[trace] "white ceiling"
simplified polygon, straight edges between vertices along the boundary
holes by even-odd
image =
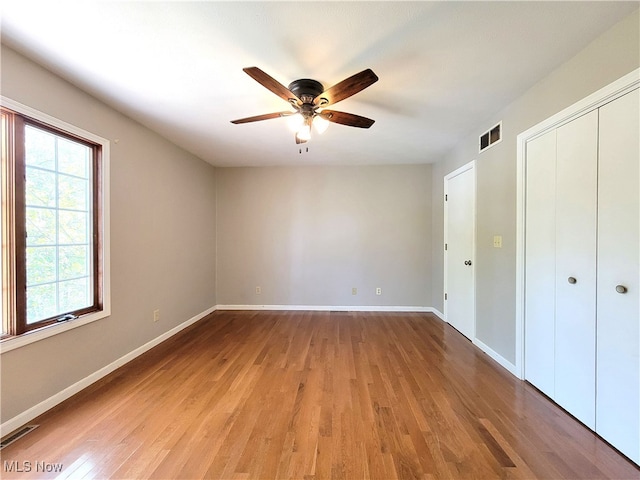
[[[489,128],[488,119],[638,6],[638,2],[248,2],[55,1],[2,0],[2,41],[208,162],[221,166],[259,165],[428,163],[436,161],[463,137]],[[332,108],[377,120],[369,130],[332,124],[322,136],[315,135],[301,155],[283,118],[233,126],[229,120],[288,109],[288,104],[246,75],[241,68],[256,65],[286,86],[297,78],[314,78],[328,87],[368,67],[381,79],[375,84]]]

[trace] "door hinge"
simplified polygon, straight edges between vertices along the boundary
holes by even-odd
[[[449,195],[445,194],[445,201],[448,201],[448,196]]]
[[[447,251],[448,247],[448,245],[446,242],[444,246],[445,251]]]
[[[448,295],[446,292],[444,295],[444,299],[447,300],[448,299]]]

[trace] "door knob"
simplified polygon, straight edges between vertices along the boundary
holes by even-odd
[[[574,277],[568,277],[568,283],[572,284],[576,284],[577,283],[577,279]]]
[[[626,287],[622,285],[617,285],[615,288],[616,292],[622,294],[627,293],[627,287]]]
[[[464,262],[464,264],[469,266],[472,265],[472,261],[470,260],[468,260]]]

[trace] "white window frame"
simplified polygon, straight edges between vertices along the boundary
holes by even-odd
[[[0,105],[20,114],[86,139],[101,146],[102,176],[101,181],[102,203],[102,263],[101,267],[102,281],[102,310],[82,315],[75,319],[51,325],[15,336],[8,337],[0,341],[0,355],[18,348],[110,316],[111,312],[110,277],[110,172],[110,142],[106,139],[47,114],[6,97],[0,96]]]

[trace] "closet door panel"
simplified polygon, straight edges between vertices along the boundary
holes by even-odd
[[[637,463],[640,462],[640,370],[639,251],[639,177],[640,147],[639,96],[636,90],[600,108],[599,178],[597,314],[598,318],[597,341],[597,387],[596,432]]]
[[[554,366],[555,258],[555,175],[556,153],[556,134],[555,130],[527,142],[526,158],[526,200],[527,210],[525,230],[525,287],[526,291],[525,320],[525,378],[542,391],[553,398],[554,394]]]
[[[555,282],[556,286],[555,359],[555,401],[590,428],[595,429],[596,335],[596,238],[598,123],[598,112],[595,110],[557,128],[556,201],[556,263]]]

